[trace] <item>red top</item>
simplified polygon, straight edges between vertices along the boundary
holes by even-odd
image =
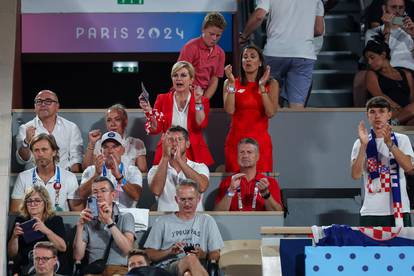
[[[188,108],[187,125],[187,130],[189,134],[190,147],[187,150],[186,155],[188,159],[198,163],[203,163],[208,166],[213,164],[214,162],[207,145],[202,134],[202,129],[206,128],[208,124],[208,117],[210,108],[208,99],[202,96],[202,103],[204,107],[205,117],[201,125],[197,125],[195,118],[195,100],[192,92]],[[154,134],[165,133],[171,126],[173,113],[174,91],[169,92],[164,94],[159,94],[154,105],[154,109],[157,109],[158,112],[162,112],[164,116],[164,120],[157,120],[157,129],[149,133]],[[158,164],[162,156],[162,142],[161,138],[157,145],[154,160],[154,165]]]
[[[255,177],[251,181],[247,181],[245,177],[241,178],[240,186],[242,199],[243,209],[239,210],[238,203],[238,193],[236,192],[232,199],[229,211],[266,211],[265,210],[264,200],[258,191],[256,201],[256,209],[252,210],[252,205],[254,193],[254,189],[257,181],[258,181],[262,178],[267,178],[269,182],[269,191],[274,200],[282,206],[281,195],[280,189],[278,183],[274,178],[268,177],[258,172]],[[222,199],[226,194],[231,182],[231,175],[221,182],[215,203],[217,205]]]
[[[225,163],[227,172],[235,172],[239,170],[237,158],[237,150],[238,142],[243,138],[253,138],[258,142],[260,154],[257,166],[257,171],[264,172],[273,172],[272,145],[271,137],[268,132],[268,124],[269,118],[266,114],[264,109],[261,92],[260,94],[258,82],[248,82],[245,87],[241,84],[239,79],[236,79],[235,86],[236,90],[235,95],[235,111],[232,117],[230,129],[225,142]]]
[[[209,85],[211,78],[215,76],[219,78],[223,77],[224,73],[225,55],[224,51],[220,46],[216,45],[211,49],[206,46],[201,36],[189,41],[182,47],[178,61],[186,61],[190,62],[193,66],[195,70],[195,79],[192,85],[199,85],[202,89],[206,89]]]

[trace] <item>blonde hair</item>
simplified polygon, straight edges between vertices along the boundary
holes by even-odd
[[[54,215],[54,210],[53,212],[51,200],[49,194],[49,192],[43,186],[35,185],[34,185],[28,189],[25,194],[24,199],[21,204],[19,209],[20,213],[20,215],[26,218],[30,218],[30,215],[27,208],[27,204],[26,204],[30,197],[36,193],[41,197],[44,203],[44,208],[42,216],[43,220],[45,220]]]
[[[222,30],[226,29],[227,23],[224,17],[221,13],[217,12],[210,12],[212,13],[208,13],[205,17],[202,24],[202,29],[204,29],[211,26],[216,27]]]
[[[195,72],[194,68],[191,63],[190,63],[186,61],[177,61],[173,66],[171,72],[171,76],[172,78],[175,73],[183,68],[187,69],[188,72],[191,78],[194,79]]]

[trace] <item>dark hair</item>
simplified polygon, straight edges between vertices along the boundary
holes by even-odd
[[[100,176],[96,177],[93,181],[92,184],[100,182],[107,182],[109,187],[111,191],[114,191],[114,186],[111,180],[108,178],[104,176]]]
[[[255,139],[248,137],[244,138],[242,138],[238,143],[238,147],[242,144],[250,144],[256,147],[256,148],[259,153],[259,146],[258,142]]]
[[[251,49],[255,50],[258,54],[260,60],[262,64],[258,69],[258,72],[256,78],[256,82],[258,82],[263,75],[265,70],[266,66],[263,54],[261,49],[257,46],[253,44],[249,44],[251,45],[247,45],[241,52],[240,60],[240,64],[242,64],[243,57],[244,53],[247,49]],[[247,80],[246,73],[243,68],[243,66],[241,66],[241,72],[240,76],[241,84],[245,86],[246,84],[247,86]]]
[[[145,260],[146,261],[148,266],[150,265],[151,261],[146,251],[139,249],[131,249],[128,253],[127,259],[129,264],[129,259],[134,256],[143,256]]]
[[[184,128],[180,126],[173,126],[168,129],[168,132],[181,132],[186,141],[189,141],[189,135],[188,131]]]
[[[179,189],[184,186],[189,187],[195,188],[193,189],[199,194],[200,192],[198,183],[195,182],[195,181],[187,179],[183,180],[181,180],[176,186],[176,191],[178,192]]]
[[[389,110],[387,111],[391,111],[391,107],[390,103],[383,97],[381,96],[377,96],[372,98],[367,102],[366,107],[367,111],[371,108],[385,108]]]
[[[42,140],[44,140],[48,141],[49,144],[53,151],[56,151],[56,154],[53,159],[55,164],[59,162],[59,147],[53,135],[45,133],[41,133],[35,136],[34,136],[30,142],[30,150],[33,151],[33,148],[34,144]]]
[[[205,17],[202,24],[202,29],[212,26],[216,27],[222,30],[226,29],[227,23],[224,17],[221,13],[217,12],[209,12]]]
[[[385,36],[381,33],[383,32],[378,32],[372,39],[368,41],[364,49],[363,48],[363,53],[364,57],[366,53],[367,52],[369,51],[380,55],[383,53],[385,53],[388,60],[392,59],[391,58],[389,45],[385,42]]]
[[[41,242],[37,242],[34,246],[34,249],[36,249],[40,248],[47,249],[51,251],[54,257],[58,256],[57,255],[57,250],[53,243],[49,241],[39,241]]]

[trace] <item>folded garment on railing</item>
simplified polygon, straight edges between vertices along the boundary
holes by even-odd
[[[352,227],[345,225],[334,225],[330,226],[321,226],[323,227],[312,226],[313,239],[317,246],[414,246],[414,227]]]
[[[123,213],[130,213],[133,215],[135,223],[135,230],[136,232],[141,231],[145,231],[148,229],[149,217],[149,209],[135,208],[120,208],[120,212]]]

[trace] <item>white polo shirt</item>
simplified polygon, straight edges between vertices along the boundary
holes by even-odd
[[[115,177],[112,175],[111,170],[107,169],[106,177],[115,185],[115,189],[120,188],[119,192],[119,201],[118,203],[120,208],[135,208],[137,204],[137,201],[134,201],[121,187],[117,187],[118,184]],[[127,170],[123,174],[125,177],[126,181],[133,185],[137,185],[142,187],[142,174],[136,166],[131,165],[127,167]],[[87,167],[85,171],[83,172],[81,181],[81,185],[91,179],[94,175],[96,170],[95,165]]]
[[[176,190],[176,184],[183,180],[188,180],[182,170],[178,173],[168,162],[168,166],[166,178],[166,182],[162,193],[158,199],[158,211],[178,211],[178,206],[175,200]],[[187,159],[187,165],[195,171],[200,174],[204,175],[209,179],[209,172],[208,168],[205,164],[201,163],[197,163]],[[157,170],[158,165],[154,165],[148,173],[148,183],[151,187],[153,178]],[[197,211],[204,211],[203,204],[202,205],[203,194],[201,194],[201,199],[197,207]]]
[[[56,124],[52,132],[53,133],[49,133],[47,129],[43,125],[42,121],[36,116],[34,119],[19,127],[18,133],[16,137],[16,144],[17,150],[16,155],[18,164],[25,165],[25,169],[33,168],[35,166],[34,162],[33,155],[26,161],[21,158],[18,151],[26,137],[26,129],[30,126],[36,127],[35,134],[36,135],[43,133],[52,134],[54,137],[59,147],[59,157],[60,161],[57,165],[65,169],[70,168],[73,164],[82,163],[83,153],[83,142],[80,130],[76,124],[57,115]]]
[[[31,169],[27,170],[20,173],[19,174],[14,185],[13,190],[11,197],[13,199],[23,200],[27,190],[34,185],[41,185],[45,187],[49,193],[53,208],[54,210],[56,198],[56,191],[54,185],[57,181],[57,170],[55,171],[55,175],[46,183],[39,177],[35,168]],[[68,203],[68,199],[79,199],[78,191],[78,183],[75,175],[72,173],[60,167],[56,167],[60,169],[60,181],[61,187],[59,191],[59,207],[64,211],[70,211]]]

